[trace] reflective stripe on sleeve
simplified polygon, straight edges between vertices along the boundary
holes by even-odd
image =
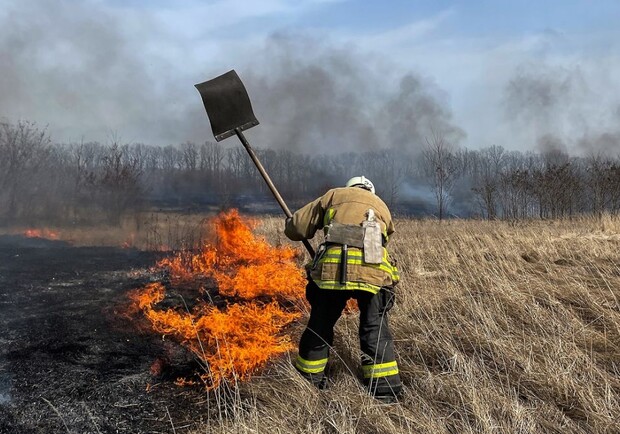
[[[323,372],[327,364],[328,360],[327,358],[314,361],[311,361],[304,359],[298,355],[295,363],[295,367],[301,371],[305,373],[314,374],[318,373]]]
[[[335,213],[335,210],[331,207],[327,209],[324,215],[323,224],[324,227],[328,226],[331,222]]]
[[[400,274],[398,270],[395,266],[392,266],[392,273],[391,273],[393,282],[397,282],[400,281]]]
[[[398,367],[396,361],[373,365],[363,365],[362,368],[364,378],[375,378],[384,377],[392,375],[395,375],[399,373]]]

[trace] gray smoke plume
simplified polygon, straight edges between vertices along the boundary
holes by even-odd
[[[239,48],[238,54],[223,46],[220,58],[185,45],[186,40],[172,40],[159,26],[161,18],[96,1],[42,0],[27,2],[0,0],[2,7],[0,14],[0,61],[3,65],[0,77],[0,117],[12,122],[24,119],[47,125],[54,141],[106,140],[113,136],[123,141],[163,144],[213,140],[198,93],[192,85],[235,68],[244,81],[261,125],[247,132],[257,147],[298,150],[311,153],[378,149],[388,147],[416,149],[433,127],[459,138],[463,133],[452,123],[450,111],[436,86],[412,73],[403,77],[391,72],[384,58],[370,59],[355,47],[342,46],[304,35],[278,34],[271,36],[260,46]],[[188,57],[186,63],[176,64],[185,53]]]
[[[537,149],[544,158],[547,164],[561,165],[568,162],[569,153],[566,144],[558,137],[551,134],[547,134],[538,138],[537,143]]]
[[[12,121],[26,118],[48,126],[56,140],[104,139],[112,133],[130,141],[141,140],[166,142],[179,140],[182,136],[178,134],[179,122],[185,114],[186,102],[179,101],[180,88],[186,84],[173,79],[168,75],[171,65],[142,41],[153,23],[147,15],[138,20],[130,19],[98,2],[88,1],[83,2],[39,0],[32,2],[3,1],[4,14],[0,16],[0,60],[2,67],[0,78],[0,116]]]
[[[440,96],[441,92],[430,82],[412,73],[399,77],[387,69],[374,68],[368,65],[383,65],[381,60],[364,58],[353,49],[332,46],[310,38],[291,35],[277,34],[268,39],[264,48],[247,69],[247,86],[253,100],[256,113],[265,124],[263,129],[252,131],[260,141],[279,149],[290,148],[308,152],[324,152],[328,153],[393,148],[415,152],[424,144],[424,140],[433,130],[441,132],[456,142],[465,136],[461,129],[452,123],[450,110]]]
[[[586,72],[577,66],[571,67],[550,66],[544,62],[523,64],[508,82],[504,90],[504,102],[505,115],[508,121],[522,137],[532,142],[522,144],[524,148],[531,148],[533,144],[536,150],[544,154],[564,153],[581,154],[592,152],[614,153],[620,149],[620,120],[614,114],[620,102],[620,96],[609,92],[610,84],[600,81],[600,77],[608,67],[604,63]]]
[[[538,70],[532,65],[528,67],[523,66],[507,84],[506,95],[507,115],[515,117],[526,122],[545,122],[552,116],[554,111],[570,103],[571,95],[576,85],[578,71],[568,71],[560,69],[554,70]]]
[[[366,150],[384,146],[377,131],[375,114],[377,101],[370,98],[371,84],[375,78],[354,55],[343,49],[327,47],[312,39],[280,34],[269,37],[264,47],[246,68],[247,86],[253,101],[256,114],[264,125],[253,132],[265,146],[280,149],[286,148],[307,152]]]
[[[398,149],[402,149],[412,143],[418,150],[425,145],[426,139],[438,133],[451,143],[455,144],[465,137],[464,131],[452,123],[451,113],[446,104],[442,102],[437,89],[413,74],[407,74],[401,79],[399,91],[387,104],[382,116],[383,124],[389,126],[390,143]]]
[[[533,133],[535,141],[544,145],[545,141],[540,139],[544,136],[558,136],[564,134],[565,123],[568,118],[573,115],[573,108],[579,95],[584,92],[582,78],[578,69],[554,68],[536,64],[528,64],[521,67],[509,81],[506,87],[504,101],[507,118],[521,129],[525,129]],[[538,149],[544,151],[543,147]]]
[[[578,148],[586,155],[599,154],[607,155],[611,157],[616,157],[620,156],[620,123],[615,131],[598,132],[593,134],[586,134],[577,141]]]

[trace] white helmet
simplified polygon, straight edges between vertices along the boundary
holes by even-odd
[[[355,176],[348,180],[345,186],[347,187],[358,186],[359,186],[367,190],[368,190],[374,194],[375,192],[375,188],[373,183],[368,179],[364,176]]]

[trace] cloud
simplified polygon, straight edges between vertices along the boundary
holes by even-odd
[[[446,21],[455,15],[455,9],[447,9],[429,18],[420,20],[416,20],[399,27],[373,34],[367,35],[362,34],[358,35],[359,44],[369,49],[382,50],[391,50],[395,48],[401,51],[406,51],[422,41],[422,39],[441,27]]]

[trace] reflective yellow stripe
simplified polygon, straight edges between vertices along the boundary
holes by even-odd
[[[345,284],[341,284],[339,281],[327,280],[313,280],[320,289],[339,290],[361,290],[373,293],[374,295],[380,291],[380,287],[375,285],[369,284],[362,282],[346,282]]]
[[[330,209],[327,209],[324,215],[323,223],[323,227],[326,229],[325,227],[329,225],[331,222],[335,213],[335,210],[332,208],[328,208]]]
[[[323,372],[325,368],[328,361],[327,358],[314,361],[307,360],[298,355],[297,359],[295,364],[296,368],[305,373],[318,373]]]
[[[400,281],[400,276],[399,272],[396,267],[392,266],[392,279],[395,283],[396,282]]]
[[[363,365],[362,370],[365,378],[375,378],[384,377],[392,375],[395,375],[399,373],[398,367],[396,361],[373,365]]]
[[[340,258],[341,254],[341,248],[338,246],[334,247],[330,247],[323,256],[323,258],[329,258],[336,259]],[[348,249],[347,255],[349,259],[354,258],[358,260],[363,260],[364,255],[362,250],[355,249]],[[382,262],[387,266],[393,267],[392,266],[388,259],[387,250],[383,247],[383,258]],[[376,265],[374,264],[367,264],[370,265]]]
[[[341,254],[341,246],[330,246],[327,250],[324,255],[325,258],[339,258]],[[347,253],[349,258],[356,258],[363,259],[363,250],[350,248]],[[383,263],[387,264],[391,266],[388,257],[387,250],[383,247]]]
[[[365,263],[362,259],[353,259],[349,255],[347,262],[348,264],[353,265],[361,265],[366,266],[372,268],[379,269],[393,276],[393,267],[389,264],[384,263],[382,264],[369,264]],[[334,263],[338,264],[341,262],[339,258],[334,257],[331,255],[326,255],[319,261],[322,263]]]
[[[347,264],[354,265],[360,265],[364,267],[372,268],[380,270],[389,275],[393,282],[397,282],[401,279],[397,268],[390,263],[387,251],[384,246],[383,251],[383,260],[381,264],[367,264],[364,260],[364,251],[357,249],[349,249],[347,253]],[[374,285],[366,284],[359,282],[348,282],[343,285],[338,282],[329,280],[320,282],[315,280],[319,286],[324,289],[359,289],[376,293],[380,290]],[[328,247],[327,251],[322,255],[318,262],[321,264],[339,264],[342,260],[342,248],[338,245],[333,245]]]
[[[367,264],[362,261],[358,260],[352,260],[350,259],[346,262],[350,265],[360,265],[371,268],[378,269],[386,273],[391,277],[394,282],[400,280],[399,276],[398,271],[395,271],[393,267],[388,265],[380,264]],[[339,264],[340,260],[328,258],[329,259],[319,261],[322,263],[332,263]]]

